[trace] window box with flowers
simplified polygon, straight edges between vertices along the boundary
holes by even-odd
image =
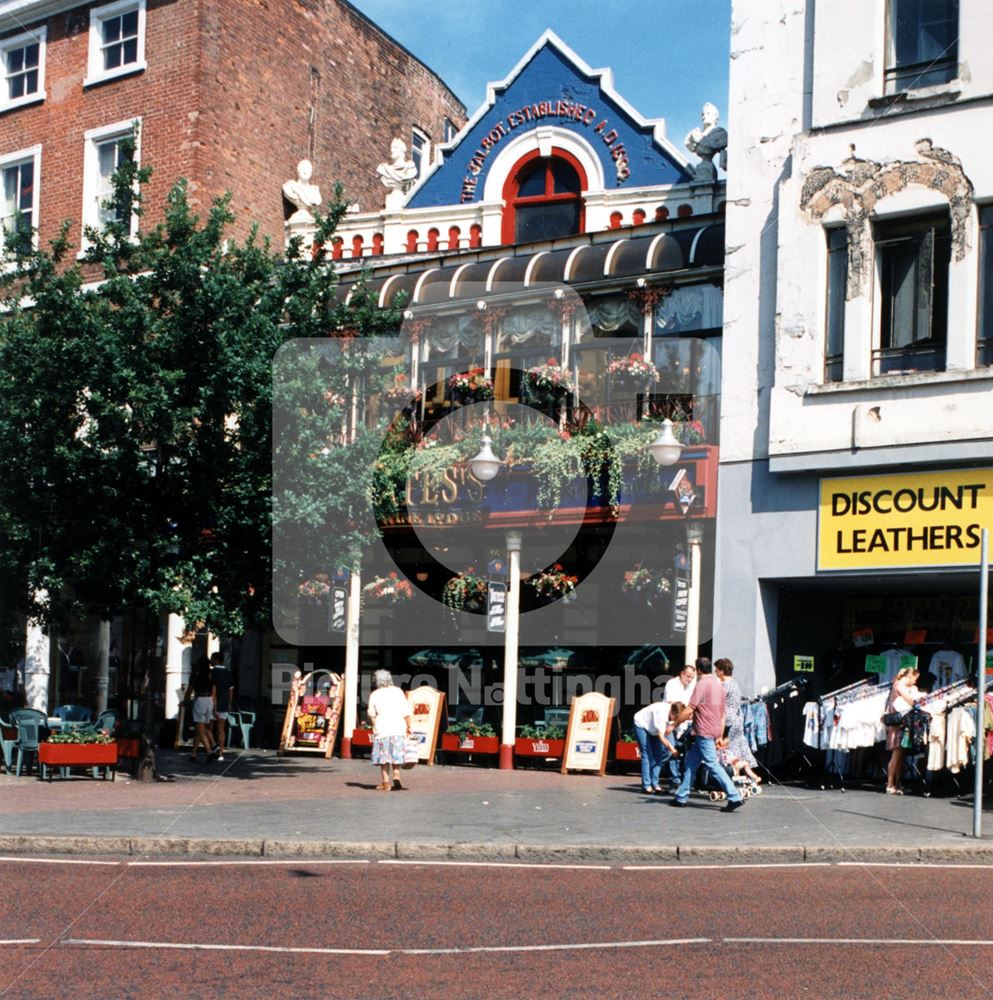
[[[412,388],[408,381],[406,373],[400,369],[393,372],[392,381],[387,384],[383,391],[384,397],[394,404],[412,405],[420,402],[422,394],[421,390]]]
[[[408,580],[404,579],[395,571],[391,571],[385,576],[377,576],[363,587],[363,594],[368,598],[376,602],[392,605],[400,604],[412,599],[414,595],[413,586]]]
[[[634,735],[630,733],[624,733],[621,737],[615,744],[615,761],[632,763],[641,761],[640,748]]]
[[[658,370],[652,361],[646,359],[639,353],[633,353],[623,357],[616,358],[609,363],[608,370],[613,385],[621,389],[636,389],[645,391],[659,381],[660,377]]]
[[[470,404],[494,399],[494,392],[492,379],[487,376],[483,368],[477,367],[464,372],[452,375],[448,381],[448,389],[452,400],[460,404]]]
[[[473,721],[452,724],[442,736],[442,750],[451,752],[474,753],[491,755],[499,753],[499,740],[493,727],[487,723],[477,723]]]
[[[486,579],[477,575],[474,567],[468,567],[464,572],[448,580],[442,589],[442,601],[451,611],[482,612],[486,606],[488,587]]]
[[[106,732],[93,730],[77,730],[70,732],[52,734],[46,742],[40,744],[38,754],[39,763],[43,766],[43,776],[46,772],[51,781],[51,769],[59,768],[66,772],[72,767],[104,768],[104,778],[109,771],[113,780],[118,760],[118,745]]]
[[[564,728],[559,726],[553,726],[541,729],[534,726],[521,726],[515,741],[515,756],[527,758],[548,759],[560,758],[564,756],[566,734]]]
[[[547,604],[560,600],[567,601],[574,595],[579,577],[567,574],[561,564],[556,563],[550,569],[534,574],[525,581],[526,585],[533,589],[541,602]]]
[[[622,590],[627,596],[651,606],[662,598],[667,598],[671,592],[671,582],[662,571],[650,569],[639,563],[634,569],[626,572],[622,584]]]
[[[299,598],[305,603],[312,606],[320,606],[326,603],[330,594],[330,583],[326,580],[319,577],[303,581],[298,588]]]
[[[528,402],[540,406],[555,404],[574,393],[576,386],[571,372],[560,364],[553,358],[549,358],[545,363],[528,369],[522,379],[523,396]]]

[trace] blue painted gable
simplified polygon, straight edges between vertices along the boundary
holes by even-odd
[[[598,74],[585,72],[551,41],[547,39],[509,83],[495,89],[495,99],[453,148],[443,150],[443,161],[413,193],[406,206],[412,208],[431,207],[480,202],[490,167],[506,143],[521,134],[549,124],[571,130],[586,140],[599,158],[608,187],[637,187],[685,183],[691,179],[690,173],[655,136],[653,124],[640,121],[606,90]]]

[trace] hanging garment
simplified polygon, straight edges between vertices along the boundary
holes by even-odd
[[[957,706],[948,713],[946,737],[946,763],[949,770],[953,773],[958,773],[969,761],[969,752],[970,744],[974,741],[976,733],[976,727],[974,718],[964,706]]]
[[[968,675],[966,660],[962,653],[952,650],[940,650],[932,655],[929,665],[928,670],[936,679],[936,687],[945,687],[957,681],[966,679]]]
[[[904,717],[901,727],[901,747],[911,755],[923,753],[927,747],[930,717],[921,707],[915,705]]]
[[[803,741],[805,745],[814,748],[818,748],[819,744],[820,724],[820,706],[818,702],[808,702],[803,706],[804,726],[804,734]]]
[[[993,753],[993,694],[987,693],[984,697],[985,704],[983,725],[985,736],[984,760],[990,758]]]
[[[926,769],[930,771],[939,771],[945,767],[945,753],[947,714],[943,706],[939,711],[932,711],[928,742],[928,754]]]

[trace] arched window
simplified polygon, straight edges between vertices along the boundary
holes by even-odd
[[[533,242],[583,232],[584,214],[582,195],[587,185],[584,171],[577,160],[563,150],[554,148],[550,157],[543,157],[536,150],[523,158],[510,173],[504,188],[503,243]]]

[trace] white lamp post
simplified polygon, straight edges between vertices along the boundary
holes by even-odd
[[[672,421],[666,418],[662,423],[658,434],[653,442],[649,445],[649,449],[656,463],[664,467],[673,465],[679,461],[683,447],[674,435]]]
[[[518,530],[509,530],[506,535],[509,577],[508,598],[506,607],[503,706],[499,769],[512,769],[514,762],[514,748],[516,733],[516,718],[519,622],[520,559],[522,544],[522,533]]]
[[[686,526],[686,533],[689,550],[690,574],[686,627],[685,660],[687,664],[694,663],[698,654],[700,618],[700,603],[702,568],[701,546],[704,533],[704,525],[702,521],[687,521]]]

